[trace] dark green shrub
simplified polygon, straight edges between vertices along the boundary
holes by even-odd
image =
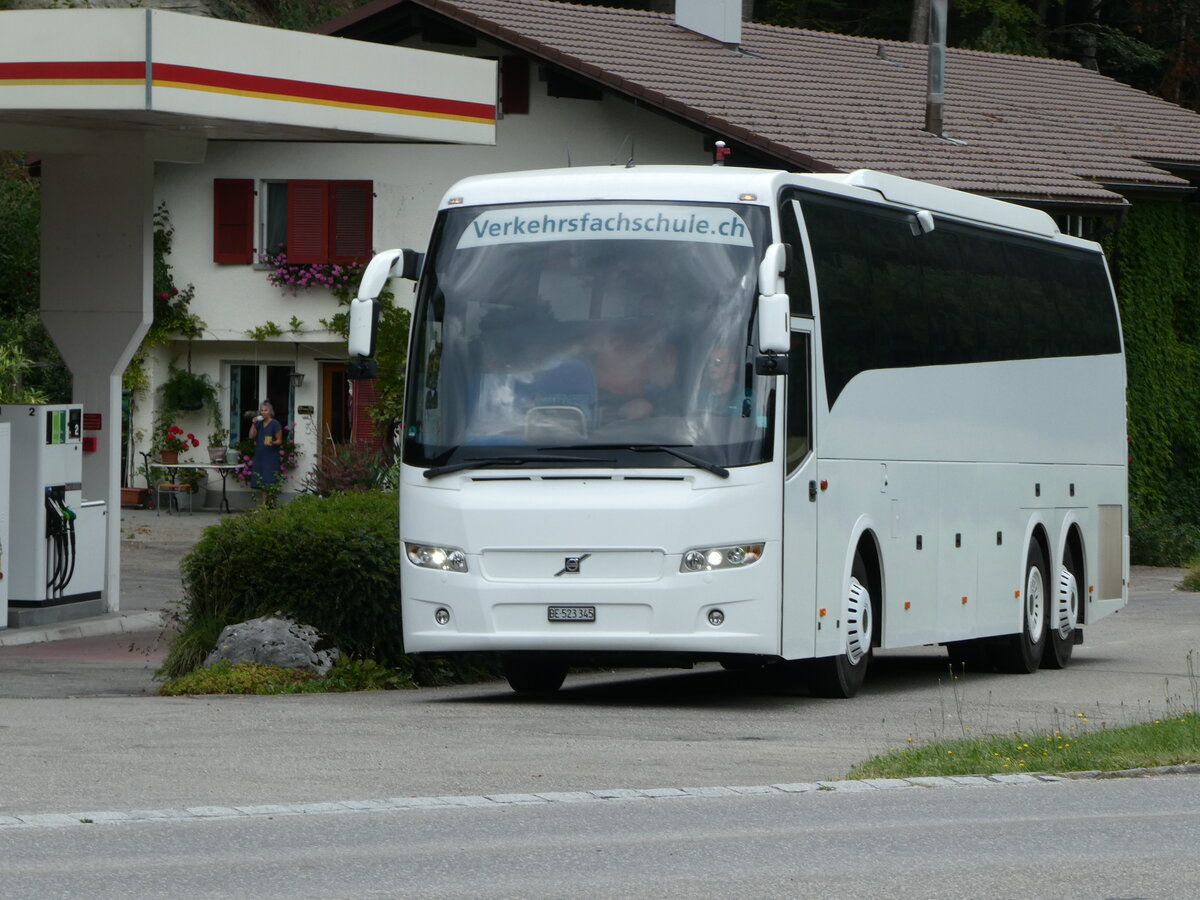
[[[305,492],[325,496],[340,492],[378,490],[395,490],[391,470],[379,451],[353,444],[329,446],[320,454],[316,463],[302,481],[301,490]]]
[[[269,692],[360,690],[474,682],[499,678],[502,669],[495,654],[474,654],[434,659],[416,659],[403,654],[399,586],[398,510],[396,493],[356,492],[320,497],[306,494],[279,508],[263,508],[241,515],[227,517],[208,529],[202,539],[181,561],[185,597],[173,614],[177,632],[158,676],[173,680],[197,668],[213,650],[223,627],[279,611],[322,632],[343,652],[343,657],[326,678]],[[184,693],[202,692],[193,686],[179,690]],[[221,692],[220,678],[210,692]]]
[[[159,674],[173,678],[196,667],[211,650],[222,627],[279,611],[324,633],[348,656],[409,668],[402,651],[399,582],[398,508],[395,494],[355,493],[327,497],[303,496],[279,508],[263,508],[243,515],[229,516],[207,530],[202,540],[180,561],[185,595],[177,615],[180,632]]]
[[[1200,526],[1186,521],[1180,521],[1168,512],[1144,513],[1135,502],[1130,505],[1130,553],[1131,563],[1136,565],[1182,567],[1200,555]]]

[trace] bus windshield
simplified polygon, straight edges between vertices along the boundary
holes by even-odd
[[[449,469],[504,465],[678,467],[705,463],[719,468],[754,464],[770,459],[773,428],[772,379],[754,375],[752,333],[759,259],[769,238],[768,210],[759,206],[677,202],[591,201],[475,207],[446,210],[439,216],[416,307],[405,421],[404,459],[408,464]]]

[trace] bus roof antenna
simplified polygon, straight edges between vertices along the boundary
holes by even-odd
[[[615,166],[617,160],[621,154],[627,142],[630,144],[630,155],[625,164],[627,168],[633,166],[633,141],[631,135],[627,134],[620,144],[610,160],[609,166]]]

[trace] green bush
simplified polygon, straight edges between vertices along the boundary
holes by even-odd
[[[201,541],[180,561],[185,595],[176,616],[180,631],[160,672],[174,678],[196,667],[213,648],[222,627],[279,611],[324,633],[348,656],[408,668],[402,649],[399,586],[398,513],[396,495],[365,492],[326,497],[302,496],[280,508],[262,508],[244,515],[228,516],[207,530]]]
[[[1180,521],[1174,516],[1166,512],[1146,513],[1135,503],[1130,504],[1130,553],[1131,563],[1137,565],[1178,567],[1183,566],[1200,555],[1200,526],[1186,521]]]
[[[1193,560],[1184,576],[1181,585],[1181,590],[1192,592],[1200,592],[1200,560]]]
[[[363,491],[396,491],[397,473],[384,460],[381,452],[362,446],[348,444],[329,447],[319,454],[317,461],[301,483],[302,492],[326,496],[340,492]]]
[[[283,506],[222,518],[180,562],[185,596],[173,613],[177,631],[158,677],[175,680],[197,668],[214,649],[223,627],[278,612],[319,630],[342,651],[343,657],[326,678],[270,692],[352,690],[473,682],[498,678],[502,669],[495,654],[474,654],[436,659],[414,659],[403,654],[399,586],[398,506],[396,494],[358,491],[322,497],[306,494]],[[203,690],[192,684],[179,689],[179,693],[240,693],[226,676]]]

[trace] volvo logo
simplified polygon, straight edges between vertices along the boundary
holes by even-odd
[[[590,553],[579,556],[568,556],[564,558],[564,565],[562,569],[555,574],[555,577],[566,575],[577,575],[581,573],[581,564],[592,555]]]

